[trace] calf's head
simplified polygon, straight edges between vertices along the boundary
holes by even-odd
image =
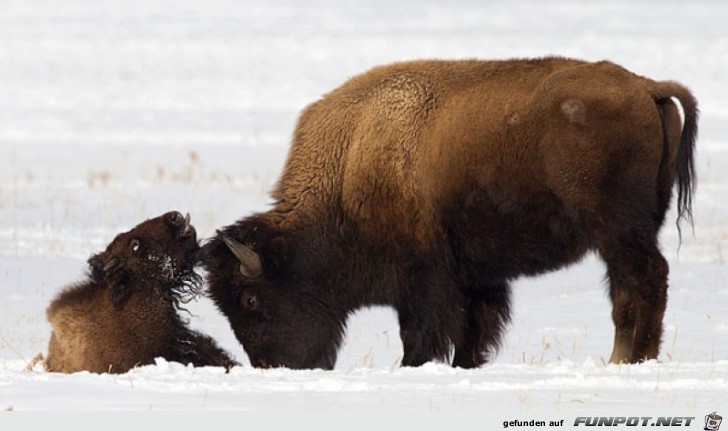
[[[156,293],[178,305],[180,301],[186,302],[199,293],[199,277],[194,271],[200,249],[196,237],[196,231],[190,223],[189,213],[185,216],[175,210],[161,216],[144,221],[129,231],[117,235],[104,251],[93,256],[88,261],[91,268],[91,276],[94,280],[106,282],[113,302],[116,307],[122,307],[125,302],[137,289],[159,289]]]
[[[291,235],[284,235],[255,222],[243,222],[222,229],[205,246],[204,265],[206,269],[209,293],[218,307],[227,317],[238,340],[242,345],[253,366],[265,368],[282,366],[297,369],[333,369],[347,314],[332,306],[331,294],[310,270],[302,256],[296,256],[290,244],[295,241]]]

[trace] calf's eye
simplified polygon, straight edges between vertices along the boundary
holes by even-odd
[[[141,245],[139,240],[135,239],[132,239],[130,243],[130,248],[133,253],[137,253],[140,249],[140,247]]]

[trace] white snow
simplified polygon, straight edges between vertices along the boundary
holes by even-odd
[[[725,71],[728,67],[728,3],[720,1],[554,1],[486,2],[476,1],[232,0],[183,1],[10,0],[0,3],[0,410],[342,411],[466,411],[532,419],[548,414],[569,423],[584,414],[694,416],[699,426],[704,415],[728,407],[728,268],[725,262],[728,245],[728,90]],[[503,58],[552,55],[611,60],[650,78],[678,80],[692,89],[701,106],[694,233],[685,223],[679,254],[674,205],[660,239],[670,266],[670,293],[660,360],[634,366],[605,365],[614,338],[602,264],[594,255],[573,267],[536,279],[521,279],[514,287],[514,318],[500,353],[493,363],[469,372],[434,363],[413,369],[399,367],[402,351],[395,315],[387,307],[362,310],[353,315],[335,371],[253,370],[225,320],[206,298],[191,306],[193,326],[213,336],[245,364],[228,374],[217,368],[192,368],[162,360],[123,375],[57,374],[23,370],[36,353],[45,352],[50,331],[44,310],[58,291],[83,276],[89,255],[104,249],[115,234],[172,209],[189,213],[201,239],[244,215],[267,208],[270,191],[283,164],[297,114],[305,106],[350,77],[380,63],[419,58]],[[484,422],[483,429],[503,426]]]

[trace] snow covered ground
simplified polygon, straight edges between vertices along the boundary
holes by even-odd
[[[571,421],[582,413],[697,416],[697,427],[709,412],[728,413],[728,267],[724,261],[728,248],[728,91],[725,71],[728,67],[728,2],[629,1],[589,2],[560,0],[515,2],[382,0],[237,1],[5,0],[0,2],[0,410],[297,410],[337,412],[352,410],[510,412],[545,413]],[[671,288],[660,360],[634,366],[604,366],[614,337],[601,262],[593,256],[571,268],[536,279],[522,279],[514,288],[514,318],[503,349],[493,363],[475,371],[455,370],[439,363],[412,369],[398,367],[402,352],[395,316],[388,308],[361,310],[353,318],[335,371],[253,370],[225,321],[206,298],[193,305],[192,325],[210,334],[245,364],[227,375],[215,368],[190,368],[164,361],[120,375],[59,375],[22,371],[33,356],[46,350],[50,330],[44,308],[63,286],[82,277],[88,256],[104,247],[115,234],[170,209],[189,211],[201,237],[249,213],[267,208],[269,192],[283,163],[296,116],[303,107],[353,75],[380,63],[417,58],[502,58],[551,55],[610,60],[655,79],[675,79],[693,89],[702,110],[697,164],[698,178],[694,236],[685,224],[679,253],[674,208],[660,240],[671,267]]]

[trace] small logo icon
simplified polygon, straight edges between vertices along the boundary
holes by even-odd
[[[704,430],[711,431],[718,431],[723,417],[718,415],[714,412],[705,416],[705,426]]]

